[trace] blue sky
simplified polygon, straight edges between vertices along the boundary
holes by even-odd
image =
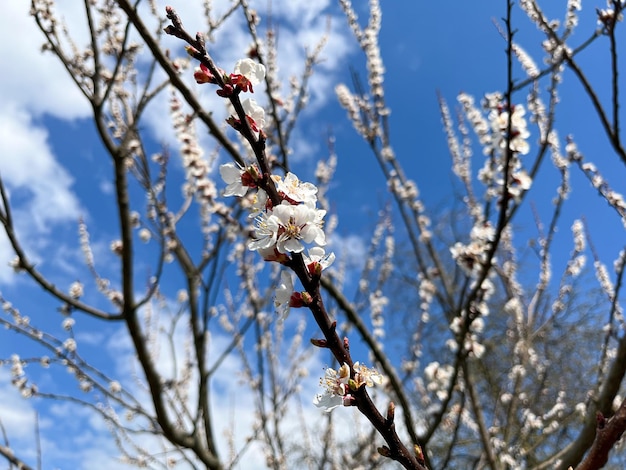
[[[43,39],[28,16],[27,2],[12,2],[0,20],[0,55],[11,68],[0,77],[0,170],[13,198],[16,221],[28,253],[58,286],[67,286],[86,275],[77,241],[77,221],[80,216],[88,223],[99,268],[103,275],[115,277],[114,261],[107,246],[115,237],[115,208],[111,200],[110,167],[90,122],[87,102],[74,90],[65,73],[50,55],[39,54]],[[382,50],[386,68],[386,96],[391,110],[391,141],[409,176],[417,182],[426,203],[433,206],[450,200],[454,181],[437,101],[438,90],[453,108],[457,94],[463,90],[479,99],[485,93],[503,89],[505,82],[505,44],[491,21],[504,16],[503,2],[488,0],[477,2],[401,2],[402,6],[383,4]],[[335,136],[339,165],[329,196],[340,221],[334,243],[340,253],[342,243],[358,254],[363,250],[378,211],[390,199],[378,167],[334,99],[334,84],[342,82],[350,84],[350,65],[365,77],[362,58],[333,2],[300,2],[286,0],[273,2],[273,12],[280,12],[281,21],[298,21],[297,28],[281,22],[279,60],[285,79],[298,70],[304,44],[324,32],[326,14],[332,14],[332,35],[313,85],[311,103],[295,135],[293,169],[303,181],[312,179],[317,157],[327,155],[325,140],[330,130]],[[108,455],[117,455],[102,422],[58,405],[23,400],[11,389],[7,368],[0,368],[0,417],[16,447],[31,452],[33,409],[40,410],[45,467],[93,468],[96,459],[107,469]],[[557,120],[561,138],[573,133],[583,154],[595,163],[617,192],[624,192],[625,166],[616,162],[600,133],[593,110],[574,77],[566,73]],[[573,219],[584,215],[590,224],[591,234],[604,262],[610,266],[624,240],[624,227],[575,168],[571,168],[574,192],[566,206],[559,234],[560,251],[554,257],[562,263],[572,248],[569,228]],[[4,236],[0,234],[0,292],[33,321],[62,335],[61,317],[45,295],[9,269],[6,263],[14,257]],[[113,378],[127,373],[128,339],[119,325],[107,325],[79,316],[77,322],[85,352],[96,358]],[[606,39],[602,38],[579,58],[606,103],[608,85]],[[249,44],[238,22],[216,38],[215,57],[223,68],[231,67]],[[148,115],[146,124],[155,151],[162,144],[176,146],[170,126],[166,92]],[[520,43],[541,63],[540,34],[518,8],[514,9]],[[548,170],[546,176],[535,183],[529,196],[544,215],[549,213],[556,172]],[[5,357],[16,351],[25,358],[37,351],[15,335],[4,330],[0,337],[0,356]],[[583,42],[595,27],[594,6],[604,7],[604,1],[586,4],[572,44]],[[39,381],[57,391],[75,390],[75,382],[69,375],[56,377],[37,371]],[[528,205],[515,222],[522,228],[519,242],[536,235]],[[191,31],[198,16],[190,2],[172,2]],[[311,378],[306,384],[313,393],[326,358],[315,356],[311,360]],[[84,452],[70,454],[78,433],[97,441],[101,459],[91,445],[80,444]],[[63,10],[69,25],[80,31],[80,10]],[[170,38],[165,41],[175,54],[183,54],[181,42]],[[199,90],[207,104],[213,103],[212,90]],[[62,438],[55,434],[61,419],[68,435]],[[548,14],[561,18],[564,12],[553,5]],[[173,159],[172,170],[181,179],[182,169]],[[243,397],[239,406],[251,406],[250,397]],[[252,2],[263,15],[265,2]],[[519,93],[516,100],[526,103],[525,93]],[[150,245],[138,248],[150,255]],[[235,371],[239,365],[234,361],[228,366]],[[478,151],[474,169],[481,165]],[[223,383],[226,394],[232,384]],[[312,406],[308,413],[320,415]],[[93,292],[92,301],[102,302]],[[519,66],[515,76],[523,77]]]

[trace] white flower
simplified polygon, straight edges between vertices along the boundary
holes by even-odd
[[[179,303],[183,303],[187,302],[189,298],[187,290],[181,289],[180,289],[177,294],[177,300]]]
[[[526,191],[531,187],[532,183],[532,179],[528,173],[524,170],[521,170],[513,174],[513,180],[522,190]]]
[[[222,178],[227,185],[227,186],[224,192],[224,196],[237,196],[241,197],[246,194],[248,187],[243,185],[242,180],[242,176],[245,170],[234,163],[227,163],[220,166],[219,171]]]
[[[285,269],[281,273],[281,279],[276,291],[274,303],[278,314],[279,314],[282,320],[288,315],[291,297],[294,291],[293,284],[293,279],[291,273]]]
[[[13,354],[11,357],[12,365],[11,369],[11,373],[14,378],[22,376],[24,373],[22,365],[22,362],[20,358],[17,354]]]
[[[63,344],[63,346],[67,351],[71,353],[76,351],[76,341],[72,338],[68,338]]]
[[[120,392],[122,388],[120,383],[117,381],[111,381],[109,384],[109,390],[110,392],[115,394]]]
[[[249,58],[238,60],[234,68],[234,73],[242,75],[247,78],[250,83],[254,86],[260,83],[264,80],[266,71],[265,66]]]
[[[355,373],[355,380],[357,388],[364,384],[369,387],[373,387],[376,383],[378,385],[382,384],[383,378],[381,374],[376,370],[365,366],[360,364],[359,362],[355,362],[353,366]]]
[[[242,106],[247,116],[252,120],[255,125],[251,124],[252,130],[257,132],[265,126],[265,112],[263,108],[257,104],[254,99],[249,98],[241,102]]]
[[[139,226],[140,222],[140,215],[138,212],[134,211],[133,210],[130,214],[130,219],[131,225],[133,228],[137,228]]]
[[[37,391],[37,387],[33,385],[30,387],[25,387],[20,390],[22,397],[27,399],[32,397]]]
[[[67,318],[63,320],[62,324],[62,328],[67,331],[71,330],[74,324],[75,324],[75,320],[72,318]]]
[[[354,402],[349,390],[357,390],[363,386],[367,386],[371,387],[375,384],[381,384],[383,379],[381,374],[374,369],[362,365],[358,362],[353,363],[354,377],[352,380],[350,376],[351,371],[347,363],[343,364],[338,371],[328,367],[325,372],[325,377],[320,380],[320,384],[325,387],[325,391],[321,394],[317,394],[313,401],[316,406],[324,408],[327,413],[339,405],[349,406]]]
[[[21,261],[19,257],[15,257],[15,258],[8,262],[8,264],[13,270],[16,273],[22,272],[24,268]]]
[[[307,204],[291,205],[286,200],[269,212],[262,213],[256,218],[255,239],[248,243],[248,248],[252,250],[267,249],[276,245],[278,252],[283,254],[288,252],[299,253],[305,249],[302,242],[309,243],[314,242],[319,245],[325,245],[325,235],[321,228],[326,211],[316,209],[312,206]]]
[[[91,382],[87,380],[82,380],[79,382],[79,386],[82,392],[89,392],[92,390],[93,386]]]
[[[325,372],[325,377],[320,380],[320,384],[325,387],[325,391],[321,394],[317,394],[313,401],[316,406],[323,408],[327,413],[336,407],[344,404],[348,405],[350,401],[349,389],[348,385],[350,378],[350,367],[345,362],[338,371],[328,367]]]
[[[283,193],[290,201],[316,204],[317,196],[318,188],[310,182],[301,182],[295,174],[288,172],[283,180],[279,175],[272,176],[272,178],[276,183],[278,192]]]
[[[335,408],[343,404],[344,397],[339,395],[335,395],[330,393],[325,393],[321,394],[316,394],[313,401],[314,405],[320,408],[323,408],[325,412],[330,412]]]
[[[256,220],[255,234],[254,235],[255,239],[250,241],[248,244],[248,248],[253,251],[260,249],[263,249],[271,247],[276,243],[278,231],[280,227],[280,221],[277,217],[270,213],[261,213]]]
[[[335,254],[332,252],[327,255],[325,252],[324,248],[315,246],[308,250],[308,255],[304,254],[303,256],[306,266],[311,270],[310,264],[315,264],[320,266],[322,270],[326,269],[334,262],[335,258]],[[312,268],[315,270],[315,267]]]
[[[110,247],[111,251],[116,254],[116,255],[121,256],[123,247],[122,241],[120,240],[116,240],[112,242],[111,241]]]
[[[243,207],[247,207],[250,212],[249,218],[253,218],[256,217],[265,210],[268,198],[267,194],[264,190],[259,188],[256,193],[250,195],[246,198],[242,199]]]
[[[308,243],[314,242],[319,245],[325,245],[325,236],[320,226],[326,211],[316,209],[306,204],[292,205],[284,201],[281,205],[274,207],[273,212],[273,216],[277,218],[281,227],[281,231],[277,239],[277,250],[281,253],[291,252],[295,253],[299,253],[304,250],[304,246],[301,241]]]
[[[623,15],[620,11],[616,18],[615,14],[615,10],[612,8],[606,9],[596,9],[598,17],[598,24],[607,28],[614,28],[616,22],[620,22],[623,21]],[[612,1],[608,0],[607,3],[609,7],[613,6],[612,5]]]
[[[484,223],[479,223],[473,226],[470,233],[470,239],[478,241],[492,241],[495,236],[495,230],[489,221]]]
[[[81,283],[77,281],[72,283],[69,289],[69,294],[72,298],[77,299],[81,297],[83,295],[84,291],[82,283]]]
[[[146,228],[143,228],[139,230],[138,234],[139,238],[142,242],[147,243],[151,238],[151,234],[150,230]]]

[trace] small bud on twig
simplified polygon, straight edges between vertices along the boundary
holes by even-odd
[[[387,425],[389,425],[393,424],[395,416],[395,406],[394,402],[390,402],[388,406],[386,419],[387,423]]]
[[[323,348],[327,348],[328,347],[327,340],[325,339],[319,339],[311,338],[310,340],[311,344],[317,347]]]
[[[416,444],[414,447],[414,452],[417,459],[420,464],[424,464],[425,462],[425,460],[423,452],[420,446]]]
[[[391,457],[391,452],[389,448],[385,446],[382,446],[377,449],[379,454],[385,457]]]
[[[197,49],[192,46],[188,45],[184,47],[186,48],[185,49],[187,53],[187,54],[193,57],[198,54],[198,53]]]
[[[176,28],[182,31],[183,27],[182,21],[172,6],[167,6],[165,7],[166,13],[166,15],[169,20],[171,20],[175,28]]]

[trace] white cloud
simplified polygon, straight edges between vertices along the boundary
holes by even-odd
[[[24,399],[16,388],[11,385],[11,379],[9,374],[5,368],[0,368],[0,421],[7,434],[8,439],[12,449],[17,457],[24,460],[29,463],[33,461],[36,456],[33,444],[33,440],[36,434],[36,412],[33,406],[33,401]]]
[[[6,157],[2,163],[2,176],[8,188],[18,196],[20,200],[28,200],[30,223],[42,230],[50,223],[62,221],[77,217],[79,204],[74,194],[70,191],[73,181],[68,172],[57,163],[48,143],[48,131],[44,128],[36,126],[25,112],[15,109],[0,113],[0,140],[3,144],[3,152]]]
[[[64,119],[74,119],[87,116],[90,110],[85,99],[76,88],[61,64],[52,54],[42,54],[41,49],[44,39],[29,12],[31,2],[11,2],[3,7],[3,13],[0,19],[0,55],[7,66],[0,78],[0,139],[2,143],[1,175],[12,199],[15,230],[29,249],[42,250],[49,241],[40,235],[50,232],[51,225],[77,219],[80,205],[71,188],[73,181],[68,172],[59,164],[50,147],[48,131],[34,121],[34,117],[47,114]],[[14,282],[14,275],[6,263],[14,256],[6,238],[0,236],[0,283]],[[34,259],[38,258],[37,251],[29,253]]]
[[[41,235],[49,232],[51,224],[77,220],[79,213],[79,202],[71,189],[73,181],[70,175],[56,160],[49,146],[48,139],[48,131],[44,128],[36,126],[25,111],[9,106],[0,111],[0,141],[3,147],[3,157],[0,169],[3,180],[12,201],[15,230],[25,243],[38,237],[37,245],[41,248],[47,241]],[[2,237],[0,244],[7,247],[1,251],[0,262],[0,282],[11,282],[14,273],[6,264],[14,257],[6,239]]]
[[[34,20],[29,14],[30,2],[8,2],[3,7],[3,12],[0,16],[0,55],[5,65],[0,81],[0,101],[4,106],[13,105],[20,109],[25,109],[37,115],[47,113],[65,119],[73,119],[86,116],[91,112],[86,100],[74,85],[60,61],[50,53],[41,53],[41,47],[44,42],[44,37],[37,27]],[[68,23],[75,32],[77,22],[68,17]],[[74,9],[67,13],[77,12],[81,9]]]
[[[330,4],[329,0],[309,1],[276,0],[271,3],[272,13],[284,16],[286,20],[294,24],[302,24],[305,28],[318,17],[323,16],[324,11]],[[262,5],[269,5],[265,2],[261,1],[257,2],[258,8],[262,8]]]
[[[337,232],[334,232],[330,240],[329,246],[336,254],[337,258],[345,260],[349,263],[348,267],[350,268],[361,269],[367,254],[367,243],[363,237],[355,234],[342,235]]]
[[[7,431],[9,440],[15,440],[32,441],[35,430],[35,411],[32,405],[32,401],[28,401],[22,397],[17,389],[10,384],[11,379],[6,369],[0,369],[0,420]]]

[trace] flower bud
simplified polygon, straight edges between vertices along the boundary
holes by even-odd
[[[188,45],[184,47],[186,48],[185,49],[187,53],[187,54],[193,57],[198,53],[197,48],[196,50],[193,46]]]
[[[391,452],[389,448],[385,446],[382,446],[377,449],[379,454],[385,457],[391,457]]]
[[[319,339],[311,338],[310,340],[311,344],[317,347],[323,348],[327,348],[328,347],[327,340],[325,339]]]

